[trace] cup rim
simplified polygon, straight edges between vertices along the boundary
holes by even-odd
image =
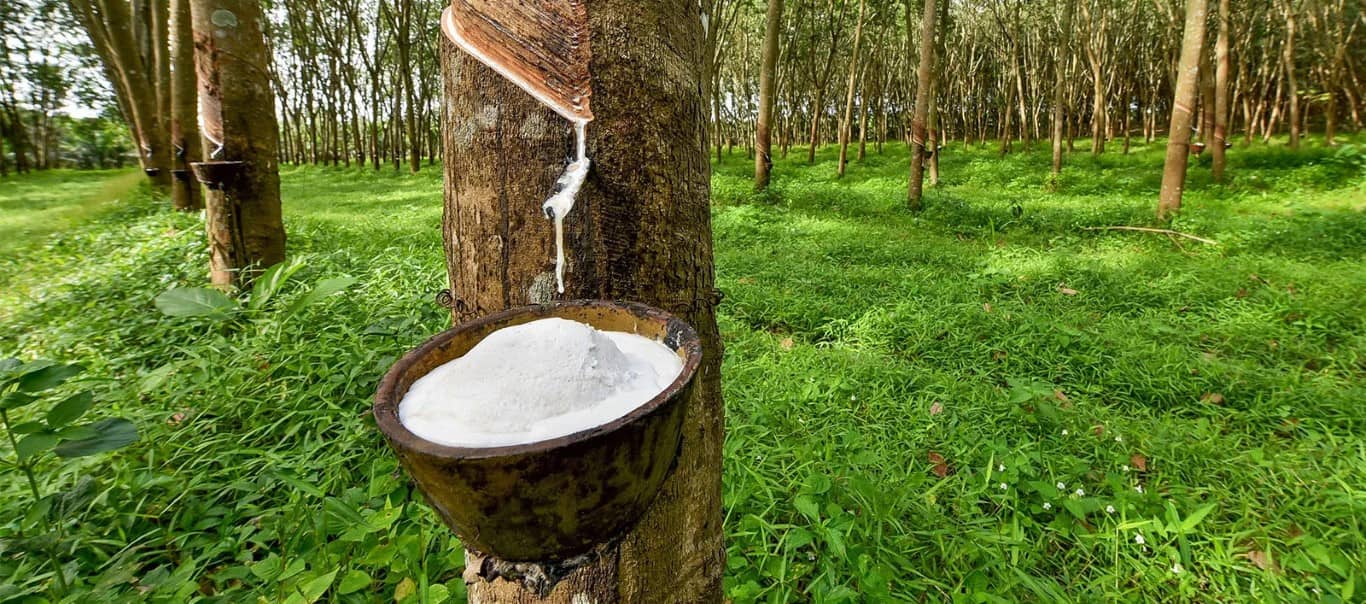
[[[433,457],[451,460],[495,458],[542,453],[577,444],[614,431],[648,416],[678,395],[687,387],[700,365],[703,353],[699,337],[691,325],[673,314],[651,306],[634,302],[603,300],[575,300],[517,307],[483,316],[457,325],[433,336],[395,361],[383,377],[376,391],[371,412],[381,433],[397,448]],[[677,349],[684,352],[683,366],[678,376],[658,394],[625,414],[607,423],[553,438],[527,443],[481,447],[452,446],[427,440],[410,431],[399,419],[398,406],[401,399],[396,392],[401,377],[430,352],[463,333],[481,329],[525,314],[547,319],[556,316],[555,311],[564,308],[601,308],[626,311],[640,318],[661,319],[666,326],[668,334],[677,334]]]

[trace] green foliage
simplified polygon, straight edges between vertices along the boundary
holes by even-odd
[[[1312,147],[1297,155],[1262,146],[1230,150],[1232,184],[1215,187],[1202,167],[1192,168],[1186,207],[1173,227],[1219,241],[1216,247],[1141,233],[1084,231],[1080,228],[1152,221],[1160,174],[1160,145],[1096,157],[1072,153],[1053,193],[1043,188],[1049,157],[946,147],[942,187],[927,189],[927,209],[916,217],[904,212],[906,154],[898,144],[835,177],[833,149],[808,168],[802,152],[777,162],[773,189],[755,196],[741,155],[715,165],[713,214],[724,341],[726,591],[735,602],[1349,600],[1362,592],[1365,543],[1356,486],[1366,481],[1362,424],[1366,224],[1363,173],[1327,165],[1340,152]],[[431,295],[444,287],[439,169],[412,176],[328,168],[284,168],[283,186],[292,257],[300,264],[198,316],[166,316],[156,301],[169,290],[201,286],[207,258],[200,218],[166,211],[164,202],[139,195],[60,233],[26,236],[0,270],[0,352],[75,359],[88,368],[82,390],[138,424],[144,438],[113,456],[70,460],[40,455],[53,494],[34,507],[22,481],[0,481],[0,598],[23,598],[50,590],[50,562],[21,554],[18,530],[62,509],[70,539],[60,550],[74,596],[103,601],[463,601],[460,546],[410,486],[367,416],[376,381],[397,356],[450,323]],[[79,410],[67,383],[43,406],[5,398],[25,431]],[[54,198],[88,191],[75,182],[50,186]]]

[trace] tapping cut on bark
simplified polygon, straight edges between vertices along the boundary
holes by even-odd
[[[457,46],[497,72],[567,119],[576,122],[592,120],[589,102],[591,94],[587,18],[584,0],[541,0],[533,2],[508,2],[504,0],[454,0],[442,15],[442,30]]]

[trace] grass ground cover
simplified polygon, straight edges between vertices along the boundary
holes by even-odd
[[[715,164],[713,212],[725,343],[727,592],[736,602],[841,601],[1353,600],[1366,590],[1366,358],[1366,179],[1359,147],[1291,152],[1276,146],[1233,150],[1230,185],[1214,186],[1204,165],[1193,166],[1186,208],[1172,228],[1218,241],[1217,246],[1143,233],[1085,230],[1092,227],[1150,224],[1160,177],[1161,148],[1138,145],[1131,154],[1071,155],[1055,192],[1045,190],[1048,156],[950,148],[944,154],[944,179],[919,216],[904,212],[906,156],[900,145],[852,164],[845,179],[834,178],[835,149],[823,149],[810,167],[801,152],[778,160],[771,193],[751,193],[748,161],[738,153]],[[341,168],[285,168],[283,181],[290,250],[304,265],[271,309],[227,323],[163,317],[151,301],[168,287],[205,282],[203,224],[141,191],[113,205],[92,202],[122,174],[0,180],[0,232],[9,240],[0,267],[0,354],[81,362],[101,408],[138,421],[144,440],[111,456],[43,466],[51,499],[72,510],[61,547],[78,601],[460,601],[463,559],[454,540],[411,490],[366,415],[373,386],[395,356],[447,324],[431,296],[444,285],[437,169],[410,176]],[[25,553],[35,510],[17,478],[0,481],[0,601],[43,593],[52,575],[44,560]],[[356,287],[295,313],[286,309],[320,278],[358,278]],[[58,226],[29,227],[37,193],[48,203],[93,208]]]

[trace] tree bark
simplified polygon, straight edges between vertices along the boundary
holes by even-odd
[[[850,62],[845,104],[840,125],[839,138],[839,154],[837,170],[837,176],[842,177],[845,173],[847,161],[847,153],[852,131],[852,111],[859,68],[859,56],[866,6],[866,0],[860,0],[858,13]]]
[[[124,0],[68,0],[68,6],[86,31],[109,78],[139,151],[139,160],[154,186],[163,190],[170,185],[171,156],[169,138],[162,115],[158,112],[156,67],[145,63],[138,47],[138,19],[147,24],[147,15],[133,12],[133,7]],[[150,8],[142,3],[137,8]]]
[[[172,202],[175,209],[183,211],[199,210],[203,208],[200,186],[189,166],[189,162],[198,162],[202,156],[201,142],[197,122],[197,84],[194,55],[194,45],[189,0],[172,0],[170,7],[171,63],[170,110],[170,131],[173,156]]]
[[[1300,138],[1300,110],[1295,65],[1294,49],[1296,30],[1296,9],[1293,0],[1281,0],[1286,30],[1286,42],[1284,46],[1283,60],[1285,68],[1288,102],[1289,143],[1290,149],[1298,149]]]
[[[544,597],[523,581],[499,578],[496,564],[469,553],[466,576],[471,602],[720,602],[724,559],[721,506],[721,449],[724,416],[720,395],[721,346],[715,319],[706,124],[708,109],[703,92],[703,40],[697,3],[687,0],[639,3],[628,0],[587,0],[594,120],[586,127],[592,168],[573,211],[565,219],[566,270],[564,295],[555,295],[554,232],[540,211],[574,145],[569,123],[441,38],[446,121],[443,133],[445,184],[444,240],[456,322],[514,306],[578,298],[629,300],[654,305],[686,319],[702,337],[705,358],[688,409],[678,466],[641,522],[601,555],[574,570]]]
[[[1057,53],[1052,112],[1052,176],[1057,177],[1060,173],[1062,163],[1065,91],[1065,84],[1067,72],[1065,68],[1068,57],[1072,25],[1072,18],[1076,0],[1063,0],[1063,13]]]
[[[1207,0],[1187,0],[1186,19],[1169,131],[1169,139],[1165,159],[1163,177],[1157,213],[1158,220],[1168,220],[1172,213],[1180,209],[1185,180],[1191,134],[1192,108],[1196,101],[1200,61],[1204,41]]]
[[[267,70],[270,59],[263,35],[263,18],[261,4],[253,0],[190,0],[199,91],[199,108],[204,129],[204,156],[210,160],[244,162],[238,172],[205,194],[206,218],[210,248],[210,280],[214,285],[246,287],[257,273],[285,259],[285,234],[282,223],[277,152],[275,104]]]
[[[770,182],[772,165],[771,146],[771,134],[775,101],[776,71],[779,52],[779,38],[782,22],[783,0],[768,0],[765,37],[761,70],[758,115],[756,131],[755,178],[755,189],[761,191],[767,188]]]
[[[910,173],[908,191],[908,209],[918,212],[923,208],[922,198],[923,190],[925,149],[928,109],[931,94],[930,85],[934,60],[935,12],[935,0],[924,0],[924,4],[920,32],[920,55],[917,76],[917,84],[912,125]],[[908,16],[913,13],[908,5]],[[1007,116],[1009,113],[1009,105],[1007,105]]]
[[[1225,177],[1228,124],[1230,112],[1229,89],[1229,0],[1219,0],[1219,24],[1215,47],[1216,62],[1215,75],[1214,127],[1212,146],[1212,177],[1217,182],[1224,183]]]

